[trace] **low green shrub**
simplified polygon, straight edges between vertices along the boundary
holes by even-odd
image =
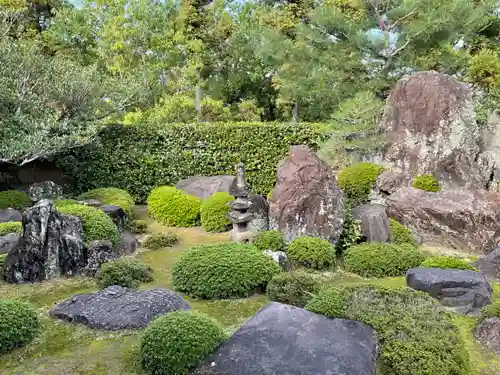
[[[21,210],[27,207],[31,206],[32,202],[27,194],[23,192],[15,190],[10,190],[6,191],[0,191],[0,209],[4,209],[11,208]]]
[[[63,203],[56,202],[56,209],[63,214],[68,215],[76,216],[81,219],[84,233],[84,240],[86,243],[90,243],[94,241],[105,240],[111,241],[116,247],[119,242],[119,235],[118,230],[112,219],[108,215],[98,208],[77,204],[69,204],[63,201]]]
[[[420,267],[433,268],[444,268],[459,269],[475,271],[479,272],[479,270],[471,265],[471,264],[457,257],[447,256],[433,256],[428,258],[422,263]]]
[[[196,197],[184,193],[183,191],[171,186],[162,186],[151,191],[147,201],[149,214],[157,221],[168,226],[179,227],[191,227],[198,225],[201,201]]]
[[[436,192],[440,191],[440,187],[439,182],[434,176],[430,175],[419,175],[421,176],[416,176],[412,182],[412,187],[431,192]]]
[[[78,200],[70,199],[57,199],[59,200],[54,200],[54,203],[58,209],[69,205],[83,205]]]
[[[4,223],[0,223],[0,236],[4,236],[10,233],[19,232],[21,232],[22,228],[22,223],[20,222],[6,222]]]
[[[255,247],[247,244],[228,243],[224,244],[203,245],[191,248],[185,251],[178,262],[174,265],[172,273],[174,289],[196,298],[210,299],[238,297],[245,297],[257,292],[264,291],[269,281],[275,275],[281,272],[281,267]]]
[[[143,234],[147,233],[148,226],[146,221],[142,220],[132,220],[129,224],[129,229],[131,233],[138,234]]]
[[[376,330],[381,347],[379,358],[381,375],[471,375],[471,367],[469,357],[459,331],[453,324],[451,315],[431,297],[424,293],[407,288],[390,289],[371,285],[352,285],[350,286],[339,286],[321,291],[318,295],[312,298],[306,306],[308,310],[333,318],[341,318],[360,321],[371,326]]]
[[[382,166],[375,164],[362,162],[345,168],[340,171],[337,176],[338,182],[340,187],[349,199],[355,204],[366,203],[368,199],[371,190],[374,185],[379,174],[383,172],[384,168]]]
[[[500,319],[500,300],[496,300],[482,309],[482,318],[499,317]]]
[[[127,258],[122,258],[110,261],[102,264],[95,276],[99,287],[103,289],[109,286],[116,285],[129,288],[135,288],[139,287],[140,283],[145,283],[153,281],[153,272],[151,267],[135,259]]]
[[[351,247],[346,252],[344,258],[344,265],[346,270],[357,274],[364,277],[388,277],[404,275],[408,269],[417,267],[423,262],[425,258],[422,252],[417,248],[407,245],[399,245],[384,243],[366,243]]]
[[[287,256],[294,265],[310,268],[319,269],[319,270],[328,268],[335,265],[335,250],[332,244],[325,240],[312,237],[305,236],[297,238],[290,243],[286,251]]]
[[[417,248],[417,244],[414,237],[408,228],[399,222],[391,218],[389,218],[392,240],[393,243],[401,245],[406,244],[411,245]]]
[[[304,307],[314,294],[319,291],[320,284],[314,277],[314,276],[304,272],[297,271],[292,273],[283,273],[275,275],[268,284],[267,289],[267,293],[270,300],[288,304],[300,307]]]
[[[0,274],[2,274],[3,267],[5,262],[5,257],[6,259],[7,254],[0,254]]]
[[[185,375],[192,369],[198,366],[205,357],[216,349],[225,338],[224,332],[212,318],[193,311],[176,311],[159,317],[149,324],[142,335],[140,353],[141,363],[146,372],[153,375]]]
[[[39,323],[37,313],[31,306],[24,302],[10,299],[0,299],[0,354],[6,353],[17,347],[20,347],[32,341],[37,333],[39,327]]]
[[[133,213],[134,201],[133,197],[126,191],[122,189],[116,188],[97,188],[99,189],[94,189],[82,194],[78,197],[80,200],[84,200],[95,199],[100,201],[108,205],[112,205],[121,207],[129,218],[133,217]]]
[[[143,246],[144,247],[151,250],[160,250],[160,249],[172,247],[178,244],[179,240],[178,236],[174,233],[169,232],[165,233],[156,233],[152,234],[144,241]]]
[[[217,192],[203,201],[202,202],[200,208],[200,219],[202,228],[208,232],[214,232],[216,233],[228,231],[231,227],[231,221],[228,219],[227,215],[230,209],[229,204],[235,198],[225,192]]]
[[[283,235],[281,232],[274,230],[270,230],[268,231],[258,232],[255,236],[253,240],[253,244],[260,250],[265,250],[280,251],[285,249],[285,243]]]

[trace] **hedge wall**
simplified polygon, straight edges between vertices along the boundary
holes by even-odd
[[[144,202],[148,194],[154,187],[162,185],[174,185],[181,179],[195,175],[207,175],[234,174],[235,165],[242,160],[246,164],[247,180],[255,193],[267,194],[275,185],[277,163],[286,155],[291,145],[304,144],[316,149],[321,141],[328,137],[327,127],[323,124],[300,123],[296,124],[239,122],[241,123],[213,123],[149,125],[135,126],[112,125],[103,131],[97,144],[81,149],[77,149],[59,158],[57,164],[62,167],[72,182],[71,188],[77,193],[100,187],[116,187],[124,189],[133,194],[137,202]]]

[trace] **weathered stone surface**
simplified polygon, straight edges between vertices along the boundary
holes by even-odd
[[[123,255],[128,255],[132,254],[139,248],[140,244],[139,242],[133,234],[127,231],[125,231],[121,234],[120,245],[120,253]]]
[[[442,305],[453,309],[458,312],[472,314],[477,314],[481,308],[487,305],[490,301],[492,288],[482,273],[468,270],[456,269],[428,268],[414,268],[407,271],[406,276],[406,282],[408,286],[414,289],[425,292],[440,301]]]
[[[0,254],[5,254],[9,253],[12,249],[14,249],[19,241],[21,234],[19,233],[10,233],[6,235],[1,237],[0,238]]]
[[[441,185],[450,188],[464,187],[469,189],[484,188],[488,185],[494,164],[490,157],[482,154],[481,145],[482,141],[480,128],[477,123],[471,89],[452,77],[432,71],[416,73],[399,81],[389,96],[380,125],[387,133],[389,144],[384,156],[384,165],[393,170],[405,172],[411,176],[430,174],[437,176]]]
[[[32,282],[55,278],[62,275],[73,275],[79,272],[86,264],[86,259],[83,241],[83,231],[80,219],[76,217],[63,215],[56,210],[52,202],[48,200],[42,200],[33,207],[26,210],[23,215],[23,233],[18,243],[6,257],[4,267],[4,276],[7,282]]]
[[[258,232],[265,231],[269,229],[269,203],[266,198],[261,195],[252,194],[249,198],[252,203],[248,211],[248,212],[252,214],[252,220],[249,224],[250,230],[255,233]]]
[[[394,194],[400,187],[407,186],[411,183],[411,178],[407,175],[405,173],[392,171],[383,171],[377,178],[375,186],[376,190],[377,190],[386,195]]]
[[[399,221],[407,226],[422,239],[424,243],[432,244],[481,253],[489,253],[500,239],[500,193],[489,192],[482,190],[450,190],[438,192],[429,192],[405,186],[387,198],[387,211],[389,216]]]
[[[113,246],[113,244],[109,241],[103,240],[101,241],[95,241],[90,244],[87,250],[87,263],[83,271],[84,274],[88,276],[94,276],[101,264],[105,263],[112,260],[119,258],[120,254]]]
[[[217,192],[226,192],[234,196],[232,186],[236,179],[234,176],[224,175],[219,176],[196,176],[181,180],[176,185],[176,187],[188,194],[193,195],[201,199],[205,199]]]
[[[485,255],[480,257],[478,260],[473,263],[473,266],[477,268],[483,272],[487,278],[491,279],[499,277],[500,273],[500,247],[498,244],[492,251]]]
[[[377,343],[374,330],[370,327],[359,322],[341,319],[330,319],[297,307],[272,302],[267,305],[248,321],[210,356],[194,371],[194,375],[302,375],[306,374],[323,375],[376,375],[375,362],[377,354]]]
[[[389,219],[387,215],[385,206],[378,204],[366,204],[355,207],[352,211],[353,218],[361,222],[361,231],[363,239],[369,242],[390,242],[391,238],[391,233]]]
[[[156,289],[145,291],[134,290],[115,285],[98,292],[74,295],[71,299],[64,301],[55,306],[49,313],[51,317],[65,320],[75,323],[81,323],[93,328],[113,331],[123,329],[132,329],[144,327],[157,316],[173,311],[190,309],[189,305],[185,302],[181,296],[167,289]]]
[[[292,146],[289,155],[278,165],[277,184],[270,197],[270,227],[281,231],[284,235],[285,240],[289,242],[298,237],[306,235],[325,239],[335,244],[338,240],[342,230],[344,206],[344,196],[338,185],[334,172],[328,165],[316,156],[312,150],[305,146]]]
[[[287,272],[291,270],[292,268],[292,264],[289,260],[285,252],[282,251],[264,250],[263,253],[271,258],[282,267],[283,270]]]
[[[496,317],[491,317],[493,318],[488,318],[481,321],[474,331],[474,335],[479,342],[487,348],[492,351],[499,355],[500,355],[500,318]]]
[[[35,202],[45,199],[55,200],[63,197],[63,191],[62,187],[51,181],[43,181],[45,182],[34,183],[29,187],[28,194],[31,200]]]
[[[124,211],[120,206],[112,205],[102,205],[98,207],[98,208],[104,212],[113,219],[114,223],[121,232],[124,229],[127,221],[127,217]]]
[[[18,221],[22,221],[22,214],[20,211],[10,208],[4,210],[0,210],[0,223],[10,222],[15,221],[20,222]]]

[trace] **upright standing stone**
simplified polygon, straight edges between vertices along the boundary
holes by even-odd
[[[29,196],[32,201],[37,202],[44,199],[48,199],[53,200],[61,198],[63,195],[63,191],[62,187],[58,185],[51,181],[45,181],[43,182],[35,183],[30,186],[28,193]]]
[[[363,238],[368,242],[376,242],[381,243],[390,242],[391,238],[390,222],[384,206],[379,204],[366,204],[355,207],[352,212],[354,219],[361,221],[361,233]]]

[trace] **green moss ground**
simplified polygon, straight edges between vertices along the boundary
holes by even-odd
[[[58,301],[68,298],[73,294],[94,291],[97,287],[92,279],[84,278],[75,278],[46,282],[35,285],[21,285],[17,286],[0,284],[0,298],[19,298],[33,303],[38,309],[42,325],[41,332],[32,344],[0,357],[0,375],[140,375],[144,374],[138,365],[138,348],[140,331],[130,331],[110,332],[88,329],[83,326],[56,321],[47,316],[47,312]],[[155,251],[140,252],[136,257],[152,266],[156,280],[152,283],[143,285],[143,289],[171,286],[171,268],[185,248],[202,243],[224,242],[228,240],[228,234],[207,234],[198,228],[174,229],[166,228],[148,219],[149,232],[176,231],[181,239],[180,244],[174,248]],[[266,295],[257,295],[250,298],[244,299],[213,301],[203,301],[186,298],[194,309],[209,314],[223,324],[229,334],[233,332],[267,303]],[[475,319],[456,315],[455,323],[459,326],[477,372],[470,375],[491,375],[500,374],[500,358],[483,350],[475,341],[471,331],[475,324]],[[403,277],[379,279],[365,279],[339,270],[335,272],[317,272],[313,273],[326,285],[341,283],[376,283],[393,286],[401,286],[405,283]],[[500,283],[495,286],[495,298],[500,298]],[[146,219],[144,210],[137,210],[138,218]]]

